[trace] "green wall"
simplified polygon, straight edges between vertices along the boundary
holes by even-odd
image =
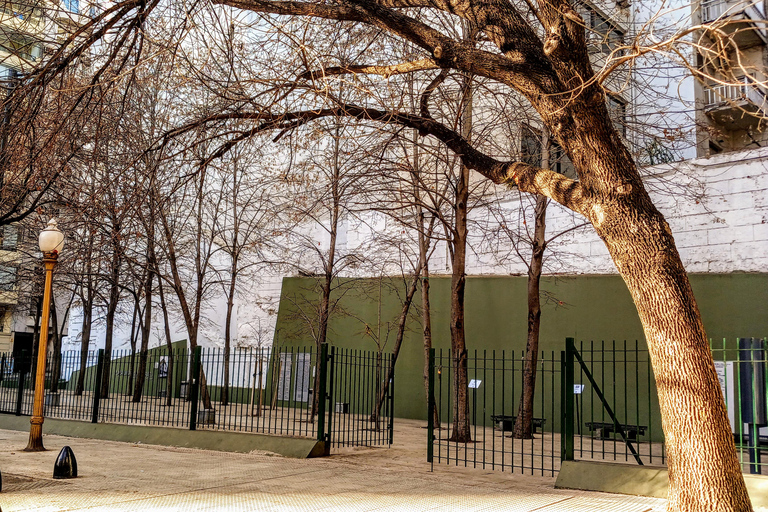
[[[567,277],[545,277],[541,286],[549,298],[543,307],[540,349],[557,353],[564,349],[565,337],[574,337],[578,341],[639,341],[644,346],[642,329],[629,293],[620,277],[613,275],[587,275]],[[768,273],[694,274],[690,277],[708,335],[713,339],[768,336]],[[525,347],[527,309],[525,277],[467,277],[466,322],[467,346],[470,351],[522,351]],[[330,321],[329,343],[337,346],[375,350],[377,345],[365,333],[365,322],[375,331],[378,325],[379,285],[374,279],[341,282],[335,296],[339,298],[340,310]],[[395,416],[425,419],[423,383],[423,349],[419,322],[415,315],[411,320],[397,365]],[[276,344],[296,346],[313,344],[305,322],[297,311],[299,307],[309,313],[318,296],[316,281],[311,278],[284,278],[277,324]],[[434,277],[430,279],[434,348],[449,349],[450,277]],[[386,331],[387,321],[394,328],[401,305],[397,295],[388,285],[399,286],[400,296],[404,289],[402,281],[392,278],[381,288],[382,306],[382,332]],[[395,339],[392,331],[385,351],[391,351]]]
[[[113,351],[110,367],[110,393],[131,394],[133,390],[128,388],[128,383],[133,382],[129,378],[130,362],[131,358],[130,350]],[[165,389],[166,384],[163,380],[157,378],[158,369],[153,365],[162,358],[167,357],[168,351],[166,346],[149,348],[143,395],[149,396],[158,394],[157,385]],[[178,398],[180,391],[180,382],[186,380],[188,360],[187,340],[174,341],[172,345],[175,356],[174,369],[175,382],[173,384],[173,396]],[[96,378],[97,366],[95,363],[85,368],[85,389],[92,392]],[[66,388],[74,391],[81,370],[76,370],[72,374]],[[134,371],[138,370],[140,353],[137,351],[134,357]]]

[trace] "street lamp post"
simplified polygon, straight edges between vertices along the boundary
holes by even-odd
[[[35,380],[33,414],[30,421],[31,425],[29,441],[25,451],[44,451],[42,436],[42,427],[44,419],[44,399],[45,371],[47,355],[48,326],[50,309],[52,282],[52,274],[59,254],[63,247],[64,235],[58,228],[55,220],[51,219],[44,230],[39,234],[39,247],[43,255],[43,262],[45,270],[45,280],[37,363]]]

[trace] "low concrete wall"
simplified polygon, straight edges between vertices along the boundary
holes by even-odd
[[[564,461],[562,465],[555,484],[555,488],[575,489],[664,498],[668,496],[668,475],[666,467],[641,466],[612,463],[587,461]],[[768,507],[768,477],[764,476],[744,474],[748,491],[754,507]]]
[[[52,419],[46,418],[43,427],[43,433],[47,434],[125,442],[247,453],[256,450],[272,452],[291,458],[308,458],[326,455],[325,443],[305,438],[207,430],[193,431],[174,428],[115,424],[95,424],[86,422]],[[30,427],[29,416],[0,415],[0,429],[28,431]]]

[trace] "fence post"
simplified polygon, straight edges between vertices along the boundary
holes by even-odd
[[[389,385],[389,399],[390,403],[389,410],[389,418],[388,427],[389,435],[388,444],[391,445],[393,444],[394,411],[394,397],[395,375],[394,364],[395,366],[395,359],[394,354],[390,354],[390,358],[391,378]]]
[[[749,440],[748,446],[750,474],[760,474],[761,458],[761,451],[759,447],[759,428],[765,426],[768,422],[766,411],[766,398],[765,354],[762,340],[755,338],[738,338],[739,357],[740,401],[741,423],[747,423]]]
[[[20,354],[20,360],[15,360],[14,361],[14,368],[19,368],[18,375],[19,382],[18,380],[16,405],[15,416],[22,416],[22,409],[24,392],[25,380],[27,372],[21,371],[27,368],[27,350],[22,350]]]
[[[192,365],[192,369],[190,381],[190,395],[191,405],[190,409],[189,430],[195,431],[196,429],[198,406],[199,386],[201,363],[201,347],[197,346],[194,351]]]
[[[101,386],[103,377],[105,352],[104,349],[99,349],[97,357],[97,367],[94,388],[91,423],[98,423],[100,402]],[[81,372],[85,371],[85,368],[80,368]]]
[[[427,420],[428,421],[427,428],[428,445],[427,446],[427,462],[433,463],[434,424],[434,414],[435,410],[434,395],[434,380],[435,358],[435,348],[429,348],[428,375],[428,395],[427,399],[428,403]]]
[[[328,347],[327,343],[323,343],[320,348],[319,383],[319,389],[315,391],[318,393],[318,408],[317,412],[318,416],[317,437],[317,441],[326,441],[325,428],[326,399],[327,401],[326,388],[328,351]],[[330,445],[326,446],[326,450],[330,448]]]
[[[567,461],[574,460],[574,370],[575,338],[566,338],[566,350],[561,353],[561,394],[563,406],[561,410],[561,457],[562,461]]]
[[[335,361],[335,347],[331,346],[329,349],[329,353],[328,360],[330,364],[327,370],[328,377],[327,392],[329,408],[328,411],[328,418],[326,432],[326,438],[328,442],[328,445],[326,449],[327,453],[330,454],[330,446],[332,442],[333,434],[333,420],[335,412],[335,401],[334,396],[335,390],[334,383]]]

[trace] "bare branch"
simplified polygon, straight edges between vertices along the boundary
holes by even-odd
[[[590,203],[580,182],[568,178],[556,172],[539,168],[523,163],[518,162],[509,164],[507,168],[507,183],[518,187],[521,191],[543,195],[578,213],[585,215]]]
[[[328,67],[320,70],[312,71],[308,71],[299,75],[297,79],[307,80],[312,79],[321,79],[327,76],[331,76],[349,74],[371,74],[380,75],[386,78],[396,75],[440,68],[434,59],[427,58],[418,60],[385,66],[371,65],[360,65],[337,67]]]

